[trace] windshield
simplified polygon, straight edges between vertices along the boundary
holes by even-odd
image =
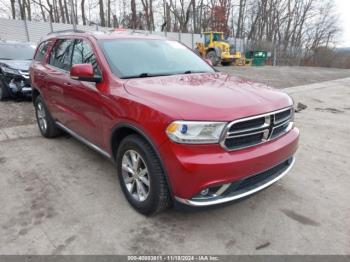
[[[189,73],[210,72],[215,72],[212,68],[192,51],[176,41],[146,39],[148,40],[130,39],[120,39],[116,40],[101,40],[100,43],[106,58],[114,74],[121,78],[146,77],[151,76],[168,75]]]
[[[223,40],[223,35],[220,33],[213,33],[213,41],[219,41]]]
[[[13,60],[29,60],[33,58],[34,52],[35,51],[34,47],[30,45],[18,44],[0,44],[0,59]]]

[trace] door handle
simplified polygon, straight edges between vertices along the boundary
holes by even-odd
[[[71,83],[65,82],[64,85],[70,87],[72,86]]]

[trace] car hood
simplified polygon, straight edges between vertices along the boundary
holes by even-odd
[[[171,111],[177,113],[183,120],[206,120],[229,121],[248,116],[256,115],[280,109],[291,105],[292,101],[290,97],[284,93],[267,87],[265,85],[256,83],[237,77],[232,76],[222,73],[207,73],[203,74],[176,75],[172,76],[132,79],[128,80],[125,84],[127,92],[150,102],[160,111],[171,115]]]
[[[21,70],[26,71],[28,71],[31,63],[33,61],[29,60],[0,60],[0,65],[4,65],[13,69]]]

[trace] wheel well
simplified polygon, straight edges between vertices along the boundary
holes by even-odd
[[[113,131],[111,139],[112,154],[113,160],[116,160],[116,155],[120,144],[122,140],[126,137],[130,135],[135,134],[139,136],[145,140],[153,149],[158,157],[166,177],[167,183],[168,184],[171,195],[173,197],[173,193],[170,181],[169,181],[167,173],[162,160],[157,150],[151,140],[144,134],[139,130],[135,127],[135,128],[131,126],[120,126]]]
[[[114,159],[116,158],[116,155],[120,144],[123,139],[128,136],[134,134],[136,134],[142,137],[143,137],[141,134],[134,129],[129,127],[120,127],[113,132],[111,141],[112,151]]]
[[[215,53],[215,49],[211,48],[209,49],[207,49],[206,53],[207,55],[210,51],[214,51]]]
[[[32,93],[32,99],[33,103],[34,103],[36,99],[40,94],[40,93],[37,89],[33,88]]]

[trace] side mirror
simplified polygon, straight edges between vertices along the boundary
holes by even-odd
[[[206,62],[211,66],[213,66],[212,61],[209,59],[205,59]]]
[[[93,68],[91,64],[76,64],[72,66],[70,70],[70,77],[75,80],[85,81],[90,82],[101,82],[102,79],[101,76],[96,76],[95,77]]]

